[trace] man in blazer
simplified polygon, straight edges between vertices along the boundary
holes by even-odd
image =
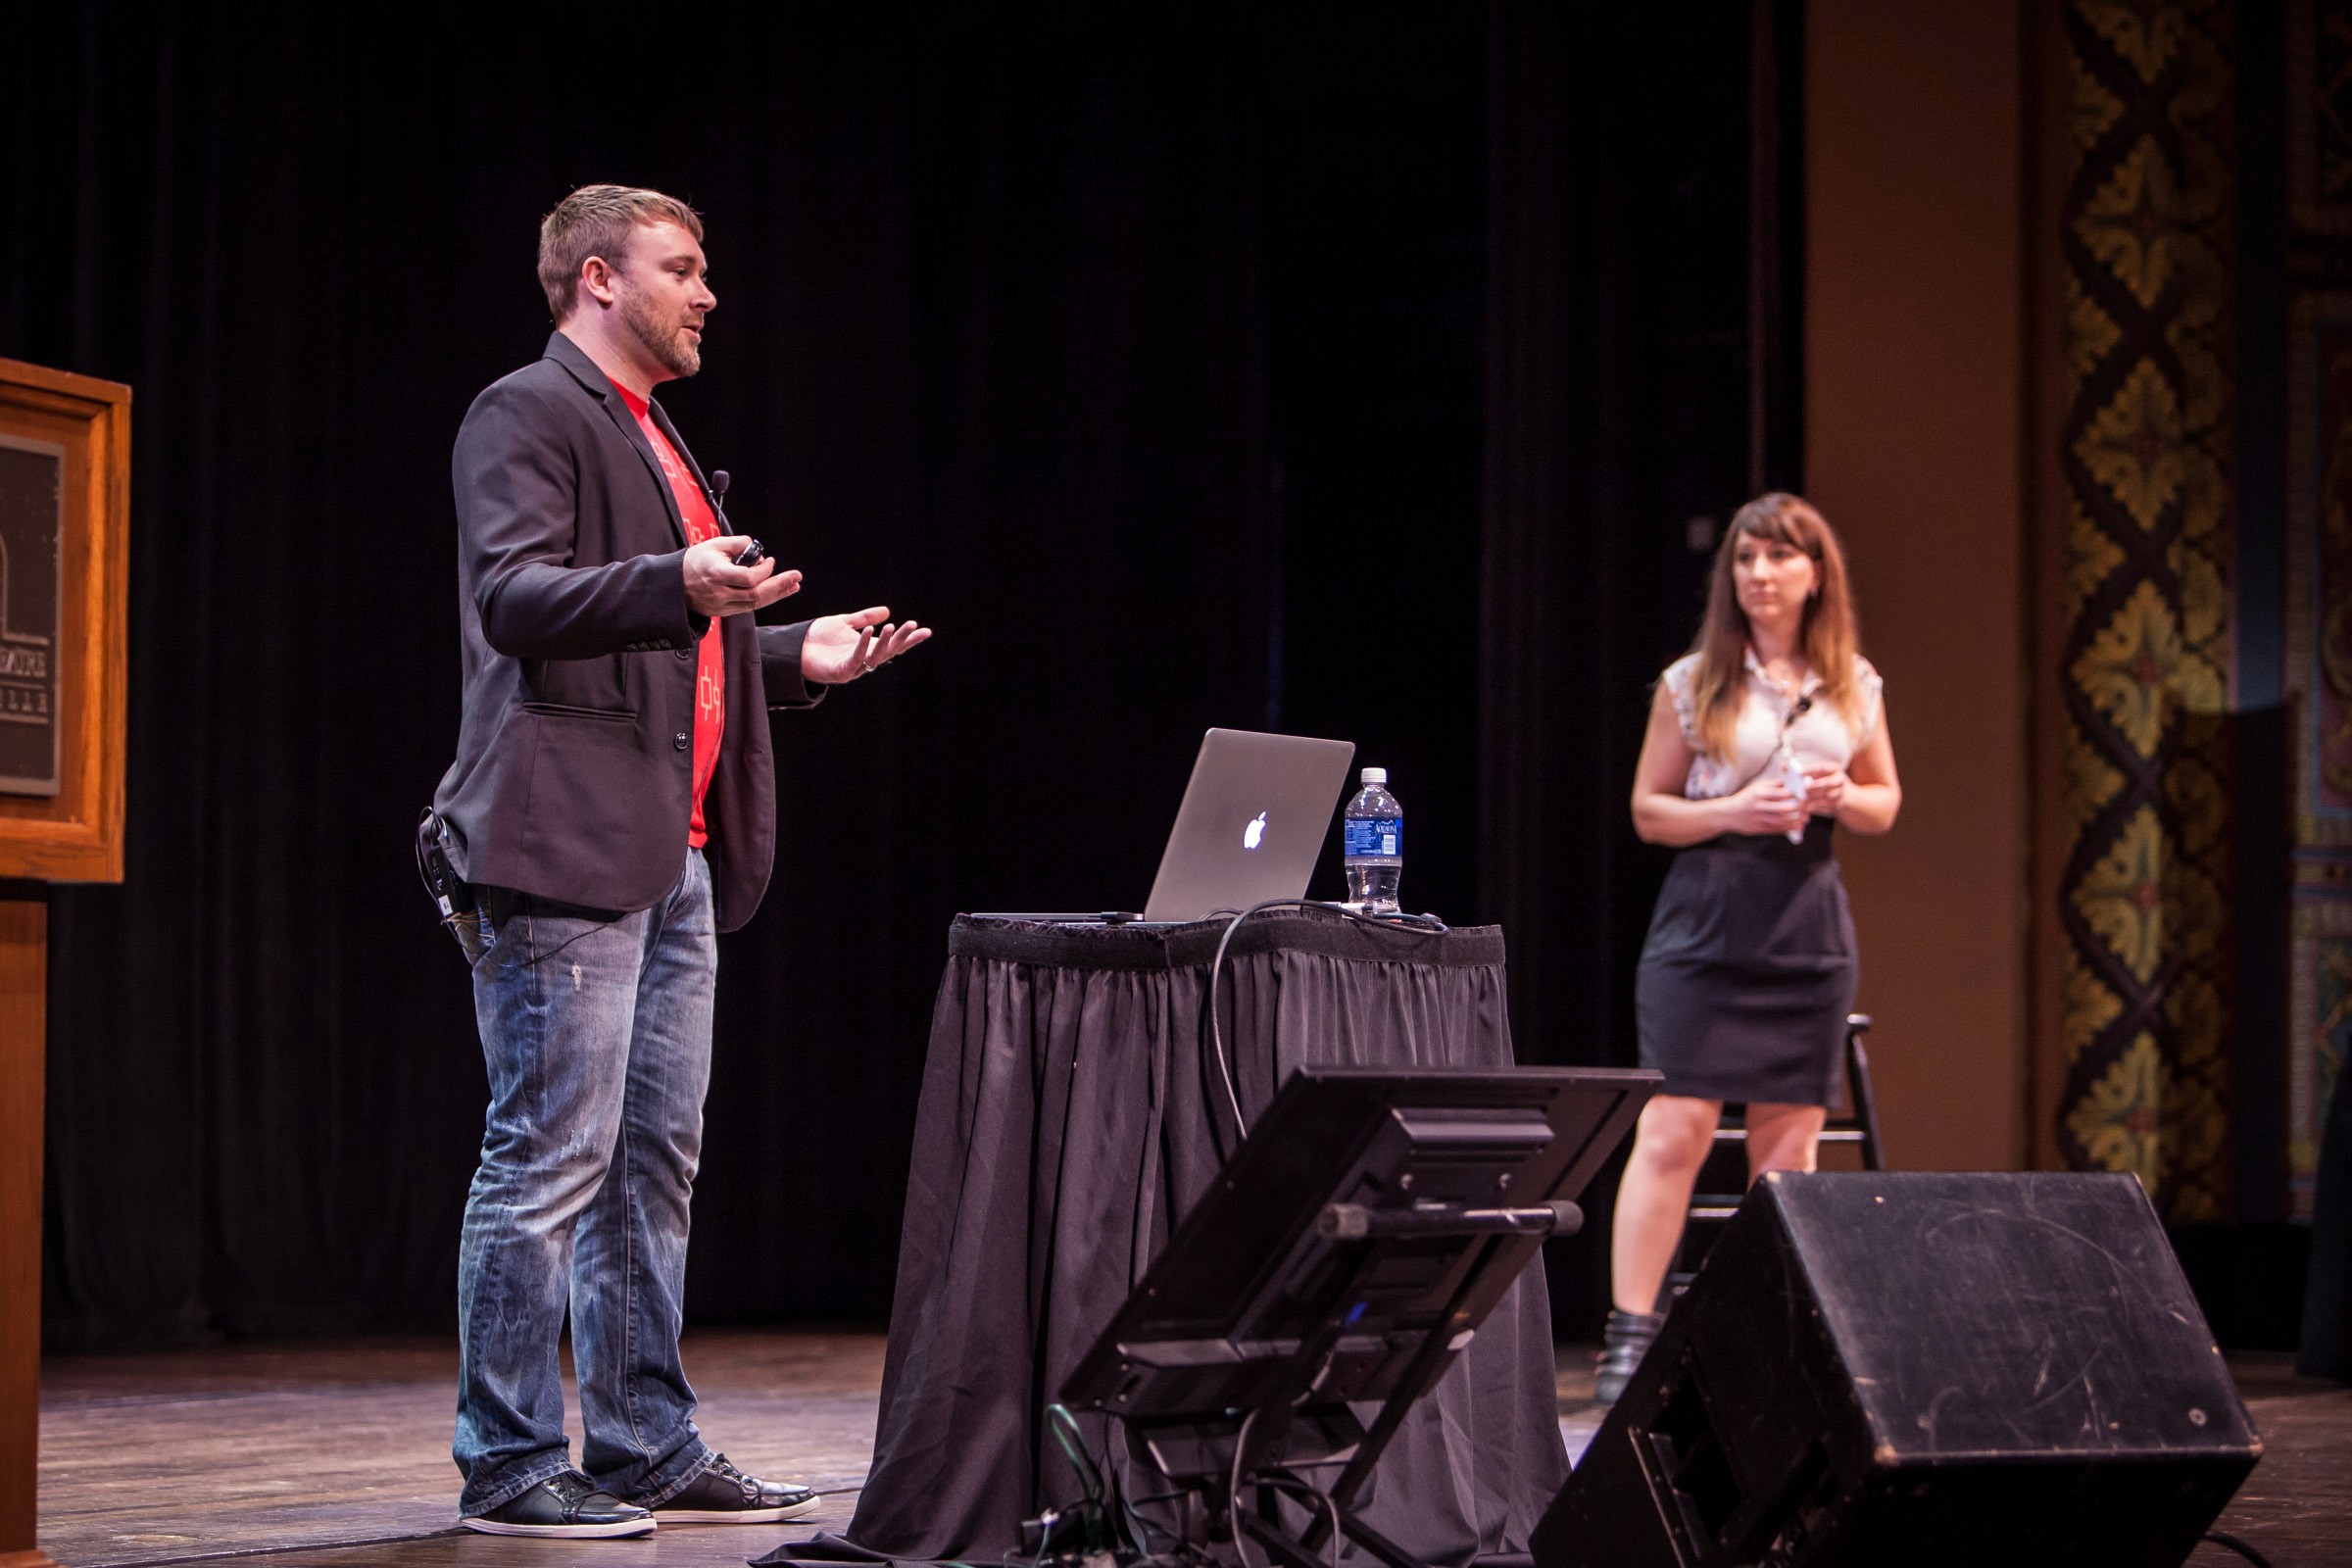
[[[660,192],[592,185],[567,196],[543,222],[538,272],[558,324],[543,358],[481,393],[455,444],[465,702],[458,755],[435,795],[449,860],[480,896],[465,926],[492,1099],[461,1241],[461,1399],[455,1445],[463,1524],[483,1533],[569,1538],[642,1535],[663,1521],[768,1522],[813,1511],[812,1492],[745,1475],[702,1442],[677,1348],[691,1189],[710,1065],[715,934],[748,921],[767,885],[776,838],[769,710],[807,707],[929,637],[880,607],[782,627],[755,626],[752,613],[797,591],[801,576],[767,560],[739,564],[752,540],[725,532],[718,500],[652,393],[659,383],[697,371],[710,293],[694,212]],[[557,1345],[568,1305],[585,1432],[578,1469],[564,1434]]]

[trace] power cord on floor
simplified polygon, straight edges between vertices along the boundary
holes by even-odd
[[[1274,908],[1319,909],[1368,927],[1389,931],[1407,930],[1425,934],[1446,934],[1450,927],[1432,913],[1375,916],[1338,904],[1300,899],[1280,899],[1261,902],[1234,914],[1223,932],[1211,962],[1207,992],[1207,1010],[1213,1059],[1235,1130],[1237,1144],[1248,1135],[1249,1123],[1240,1106],[1235,1079],[1222,1037],[1218,1006],[1221,973],[1229,946],[1242,925],[1252,916]],[[1216,1117],[1208,1117],[1213,1134]]]
[[[2208,1531],[2202,1541],[2223,1546],[2262,1568],[2272,1568],[2268,1558],[2253,1546],[2232,1535],[2219,1531]]]
[[[1153,1523],[1142,1515],[1142,1505],[1183,1498],[1182,1491],[1127,1498],[1108,1454],[1098,1457],[1073,1414],[1057,1401],[1045,1406],[1046,1428],[1078,1479],[1083,1493],[1082,1501],[1052,1509],[1023,1524],[1024,1544],[1017,1551],[1006,1550],[998,1568],[1048,1568],[1048,1564],[1071,1568],[1106,1559],[1124,1568],[1223,1568],[1216,1560],[1185,1543],[1182,1531]],[[1153,1551],[1150,1542],[1154,1533],[1173,1543],[1173,1551]]]

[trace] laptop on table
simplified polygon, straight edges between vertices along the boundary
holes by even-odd
[[[1274,900],[1303,898],[1348,779],[1354,747],[1348,742],[1217,728],[1206,731],[1150,895],[1142,911],[1042,912],[987,912],[984,917],[1058,923],[1182,923]]]

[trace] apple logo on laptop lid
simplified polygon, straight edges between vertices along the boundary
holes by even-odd
[[[1266,812],[1261,810],[1254,819],[1246,826],[1243,841],[1244,850],[1253,851],[1259,848],[1266,823]]]

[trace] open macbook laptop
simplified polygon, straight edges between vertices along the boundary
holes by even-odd
[[[1348,742],[1214,728],[1206,732],[1141,919],[1151,922],[1184,922],[1272,900],[1303,898],[1348,779],[1354,747]],[[1119,922],[1137,919],[1133,913],[1106,910],[1088,913],[1004,913],[994,917],[1063,922]]]

